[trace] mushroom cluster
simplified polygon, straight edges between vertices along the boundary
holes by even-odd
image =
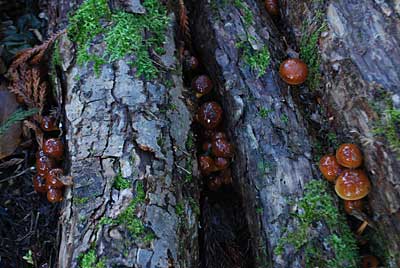
[[[46,193],[48,201],[53,203],[62,201],[63,197],[63,193],[62,190],[64,186],[60,179],[63,174],[63,170],[57,167],[57,162],[62,160],[64,152],[64,145],[61,139],[51,137],[44,140],[39,150],[36,154],[36,169],[37,173],[33,178],[33,182],[34,190],[38,193]],[[43,116],[41,122],[41,128],[46,134],[50,135],[59,131],[57,124],[57,120],[51,116]]]
[[[192,78],[190,85],[197,99],[205,99],[198,109],[195,115],[195,121],[202,127],[201,139],[202,143],[201,147],[202,153],[198,158],[199,168],[209,189],[213,191],[217,190],[223,185],[231,184],[232,180],[230,166],[234,151],[233,146],[229,141],[225,132],[221,131],[221,125],[223,118],[223,110],[219,103],[210,99],[211,93],[214,87],[213,83],[209,76],[199,72],[199,62],[196,57],[192,56],[189,52],[185,52],[183,65],[185,72],[185,76]]]

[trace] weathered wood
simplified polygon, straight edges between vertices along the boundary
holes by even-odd
[[[236,153],[233,167],[235,187],[239,190],[244,200],[247,219],[252,236],[250,240],[256,252],[255,267],[304,267],[305,252],[301,250],[297,251],[292,247],[285,247],[283,255],[275,255],[274,250],[280,238],[285,235],[285,230],[296,230],[297,222],[291,215],[297,208],[287,201],[302,197],[305,185],[310,179],[320,177],[315,169],[307,125],[291,95],[290,88],[279,77],[277,70],[280,62],[286,55],[280,36],[272,21],[255,0],[239,1],[246,7],[240,8],[230,0],[209,4],[207,0],[193,1],[194,46],[201,56],[209,73],[214,74],[225,112],[227,129],[236,146]],[[266,45],[271,53],[271,62],[264,75],[258,77],[258,73],[250,69],[249,65],[243,61],[243,51],[236,45],[249,40],[254,50],[259,51]],[[314,233],[323,238],[327,237],[331,232],[324,222],[314,226]],[[327,258],[333,254],[332,249],[321,243],[317,246],[322,250]],[[246,25],[244,8],[254,14],[250,25]],[[260,110],[269,111],[260,117]],[[262,213],[255,210],[262,207]]]
[[[385,138],[375,135],[374,131],[379,119],[384,114],[388,100],[392,102],[395,109],[400,109],[400,35],[398,27],[400,20],[400,6],[398,1],[328,1],[323,5],[309,1],[282,1],[282,15],[298,43],[303,34],[310,34],[301,29],[306,21],[312,21],[317,10],[323,11],[323,17],[329,27],[319,42],[320,50],[322,57],[323,82],[317,92],[322,96],[323,103],[334,119],[332,124],[336,126],[339,132],[350,140],[361,145],[365,158],[365,168],[369,173],[373,188],[368,197],[373,219],[376,223],[377,229],[372,244],[371,249],[385,259],[388,267],[400,267],[400,162],[398,158],[399,152],[394,152]]]
[[[198,215],[196,211],[198,192],[195,178],[191,181],[184,181],[188,171],[195,162],[193,155],[185,146],[187,139],[191,133],[190,126],[192,119],[189,109],[183,100],[182,76],[171,72],[176,66],[174,39],[174,17],[171,15],[166,38],[166,53],[162,58],[162,63],[166,68],[158,79],[151,81],[144,81],[137,77],[127,63],[132,57],[110,64],[103,65],[99,75],[94,74],[92,66],[80,66],[75,63],[75,48],[65,35],[58,44],[62,60],[62,80],[58,82],[65,112],[65,133],[67,142],[69,170],[68,175],[72,176],[73,186],[66,190],[61,219],[61,236],[58,267],[65,268],[78,267],[83,257],[90,252],[94,252],[97,262],[101,261],[108,267],[196,267],[199,261],[197,230]],[[140,194],[137,187],[141,184],[144,186],[145,198],[134,206],[127,220],[137,221],[145,228],[135,236],[129,231],[126,224],[118,220],[137,199]],[[116,176],[121,176],[129,182],[129,188],[117,190],[113,185]],[[93,49],[104,49],[104,43],[93,43]]]

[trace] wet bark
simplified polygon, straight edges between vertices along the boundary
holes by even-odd
[[[60,220],[61,229],[58,267],[63,268],[79,267],[86,253],[95,252],[96,262],[102,262],[108,267],[194,267],[198,266],[197,211],[199,197],[196,182],[196,168],[193,167],[194,176],[192,182],[184,179],[195,163],[194,153],[186,148],[186,142],[191,133],[190,126],[192,119],[189,109],[185,102],[181,75],[172,72],[178,64],[175,57],[174,32],[175,19],[172,15],[166,35],[166,54],[161,58],[164,68],[157,80],[145,81],[137,77],[128,62],[134,59],[134,55],[128,56],[123,60],[102,66],[100,74],[94,74],[91,64],[80,66],[75,61],[75,46],[64,35],[59,42],[62,64],[56,84],[65,114],[64,127],[68,156],[65,162],[68,166],[68,175],[72,177],[73,185],[66,188]],[[134,234],[128,229],[129,222],[119,220],[132,203],[136,204],[127,218],[143,228]],[[118,189],[113,186],[116,176],[121,176],[129,182],[128,189]],[[139,185],[143,185],[145,196],[144,201],[137,201],[140,194]],[[103,50],[104,44],[94,42],[92,49]],[[54,18],[53,22],[63,22],[66,18]]]
[[[277,71],[280,62],[285,56],[285,49],[273,22],[259,6],[256,1],[242,1],[251,11],[254,17],[250,25],[245,25],[243,10],[232,4],[209,4],[207,0],[193,1],[194,46],[205,63],[209,73],[214,74],[225,112],[226,122],[231,140],[235,142],[236,150],[235,160],[233,164],[234,183],[244,200],[247,220],[251,234],[250,242],[256,250],[255,267],[304,267],[305,252],[301,250],[297,251],[292,247],[286,247],[282,255],[273,254],[280,238],[285,235],[285,230],[291,231],[296,230],[297,222],[290,214],[297,209],[287,201],[302,197],[305,184],[310,180],[319,176],[315,169],[307,125],[291,95],[290,88],[282,82]],[[271,61],[264,75],[258,77],[258,72],[251,69],[243,58],[243,51],[236,45],[251,39],[252,48],[259,51],[267,44],[271,57]],[[322,238],[328,236],[332,231],[322,222],[314,228],[313,233]],[[322,243],[318,245],[325,253],[327,258],[334,253]],[[260,116],[261,109],[269,111],[266,115]],[[256,208],[262,208],[262,213],[257,213]]]
[[[286,21],[286,25],[294,38],[298,43],[304,33],[302,29],[304,22],[311,21],[317,11],[323,11],[323,17],[327,23],[328,29],[319,42],[319,46],[322,57],[321,69],[323,73],[323,82],[318,90],[326,107],[333,119],[332,123],[344,137],[361,145],[365,158],[365,168],[369,173],[373,188],[368,197],[372,215],[377,227],[376,234],[372,239],[374,245],[370,247],[387,260],[387,267],[400,267],[400,169],[399,152],[390,147],[390,143],[386,137],[375,135],[374,131],[388,108],[387,103],[391,102],[394,109],[400,109],[400,35],[398,26],[400,19],[400,6],[398,1],[328,1],[323,5],[306,1],[283,1],[281,12]],[[398,135],[395,139],[400,140]]]

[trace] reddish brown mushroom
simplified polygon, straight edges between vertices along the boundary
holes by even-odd
[[[61,189],[55,188],[49,188],[47,192],[47,197],[48,201],[52,203],[61,202],[63,199],[63,194]]]
[[[223,184],[231,184],[232,182],[232,177],[231,170],[228,166],[228,168],[226,168],[219,173],[221,174],[219,174],[222,179]]]
[[[367,255],[362,257],[362,268],[375,268],[379,266],[379,261],[375,256],[369,255]]]
[[[308,73],[308,69],[307,66],[302,60],[294,58],[290,58],[281,63],[279,71],[280,76],[284,81],[290,85],[299,85],[303,83],[304,83],[307,78]]]
[[[319,168],[321,172],[326,179],[331,182],[333,182],[340,173],[342,170],[341,166],[338,163],[334,155],[325,155],[320,159],[319,164]]]
[[[211,173],[216,171],[217,170],[213,159],[211,157],[207,156],[200,156],[199,160],[199,164],[200,170],[203,175],[208,175]]]
[[[45,178],[42,176],[38,174],[33,177],[33,182],[34,190],[38,193],[45,193],[47,191]]]
[[[345,200],[357,200],[361,199],[366,196],[370,192],[371,186],[370,182],[366,174],[363,170],[357,169],[353,170],[351,169],[347,169],[340,174],[336,181],[335,190],[339,197]]]
[[[210,93],[213,87],[213,85],[211,79],[206,75],[201,75],[193,79],[192,84],[192,89],[196,91],[196,97],[200,98],[201,97],[206,94]]]
[[[363,209],[363,203],[362,199],[358,199],[360,200],[344,200],[344,208],[347,214],[352,214],[353,211],[362,211]]]
[[[214,159],[214,163],[217,170],[221,170],[226,169],[229,165],[229,160],[223,157],[217,157]]]
[[[50,116],[43,116],[42,120],[41,121],[41,128],[42,130],[47,132],[59,130],[58,126],[57,125],[57,121],[54,117]]]
[[[275,17],[279,15],[279,11],[278,0],[265,0],[265,6],[267,11],[271,16]]]
[[[231,143],[224,139],[218,139],[212,142],[212,152],[214,156],[218,157],[222,157],[229,158],[233,156],[233,147]]]
[[[48,172],[51,169],[55,166],[55,162],[54,159],[51,158],[46,155],[45,155],[44,151],[40,150],[36,153],[36,167],[38,175],[43,176],[45,176]]]
[[[46,155],[50,157],[52,157],[56,159],[61,159],[63,156],[64,151],[64,147],[63,143],[60,139],[56,138],[50,138],[46,140],[45,140],[43,144],[43,150]]]
[[[211,135],[211,140],[214,141],[220,139],[228,140],[227,139],[226,134],[223,132],[217,131],[219,132],[214,132],[212,136]]]
[[[208,129],[214,129],[221,123],[222,119],[223,110],[219,104],[215,102],[205,102],[199,109],[196,117],[199,123],[204,127]]]
[[[47,189],[53,188],[57,188],[58,189],[63,187],[64,185],[59,179],[62,174],[63,174],[63,170],[59,168],[54,168],[56,169],[51,169],[45,176],[46,181],[46,185]]]
[[[343,144],[337,149],[336,154],[336,158],[339,164],[345,167],[350,168],[355,168],[359,167],[362,163],[363,159],[362,154],[360,150],[357,145],[353,144]]]
[[[211,177],[210,177],[208,182],[207,184],[209,189],[213,191],[216,191],[221,187],[222,183],[222,178],[219,176],[213,176]]]
[[[194,56],[191,56],[189,51],[185,51],[184,53],[184,57],[183,66],[185,72],[192,72],[198,69],[200,64],[199,63],[198,59]]]

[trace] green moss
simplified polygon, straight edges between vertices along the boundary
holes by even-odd
[[[321,33],[327,29],[326,23],[322,21],[323,17],[323,13],[321,11],[317,11],[316,14],[311,21],[307,20],[303,23],[302,36],[300,42],[300,58],[307,64],[309,73],[307,80],[307,84],[310,89],[314,90],[318,89],[321,79],[320,67],[321,61],[321,57],[318,48],[318,41]]]
[[[80,197],[74,197],[74,199],[73,199],[75,204],[80,205],[87,203],[87,201],[90,199],[87,197],[78,198]]]
[[[387,140],[391,148],[396,152],[399,159],[400,159],[400,110],[394,108],[391,104],[388,109],[384,111],[384,115],[382,119],[377,123],[374,129],[374,134],[384,136]]]
[[[261,118],[262,117],[264,119],[268,117],[269,113],[273,112],[272,111],[271,109],[266,109],[265,107],[261,107],[259,110],[259,114]]]
[[[167,12],[165,7],[157,0],[144,0],[142,4],[146,9],[146,14],[133,14],[120,11],[112,13],[105,0],[86,0],[70,18],[68,32],[70,38],[78,44],[77,58],[77,62],[81,64],[93,62],[95,71],[98,75],[100,72],[100,67],[107,62],[112,62],[123,58],[127,55],[131,53],[135,55],[135,59],[132,63],[136,70],[136,74],[139,76],[143,75],[146,79],[152,79],[158,75],[158,70],[150,57],[149,51],[152,50],[156,53],[164,53],[162,46],[165,39],[165,33],[168,22]],[[101,38],[106,44],[105,52],[101,55],[90,52],[91,43],[96,36],[101,36]],[[144,38],[145,31],[147,38]]]
[[[79,267],[82,268],[105,268],[106,266],[105,262],[105,258],[100,258],[102,259],[98,260],[97,259],[96,253],[94,249],[90,249],[87,253],[84,253],[79,256]]]
[[[177,203],[175,208],[176,214],[180,217],[182,217],[184,213],[184,203],[182,202],[178,202],[180,203]]]
[[[186,144],[186,149],[190,151],[191,150],[194,148],[194,141],[193,134],[191,133],[189,133],[187,137],[186,143],[185,146]]]
[[[287,124],[289,121],[289,119],[287,115],[281,115],[281,117],[280,118],[282,123]]]
[[[325,263],[326,265],[320,267],[326,267],[337,268],[341,267],[356,268],[359,258],[357,251],[357,245],[352,233],[347,224],[344,217],[340,214],[338,209],[335,205],[333,198],[328,192],[328,186],[326,182],[314,180],[306,184],[304,196],[297,202],[298,212],[293,215],[299,222],[297,229],[292,232],[287,232],[280,240],[274,251],[278,255],[282,254],[285,244],[291,244],[297,251],[304,247],[306,254],[320,252],[315,246],[316,241],[312,239],[310,234],[313,224],[322,221],[326,222],[328,226],[331,230],[337,230],[323,241],[333,249],[335,256],[330,259],[322,253],[318,259],[316,254],[308,258],[308,263]]]
[[[131,185],[130,181],[122,176],[121,172],[120,171],[114,179],[113,187],[118,190],[120,190],[127,189],[131,187]]]
[[[243,18],[245,26],[248,27],[253,23],[254,19],[252,12],[248,6],[241,0],[234,0],[234,4],[236,8],[240,9],[243,14]]]
[[[185,169],[190,173],[186,173],[185,171],[185,182],[190,183],[193,179],[193,173],[192,175],[193,170],[193,166],[192,161],[194,161],[190,158],[188,158],[186,162],[186,164]]]
[[[270,54],[267,46],[265,46],[259,50],[257,50],[253,49],[249,41],[247,40],[248,41],[243,41],[238,43],[236,46],[241,49],[242,49],[242,57],[245,63],[249,65],[249,66],[252,70],[257,72],[257,78],[258,78],[265,74],[268,66],[270,62]]]
[[[201,210],[200,212],[199,202],[195,200],[191,197],[189,199],[189,203],[192,209],[197,216],[200,216]]]

